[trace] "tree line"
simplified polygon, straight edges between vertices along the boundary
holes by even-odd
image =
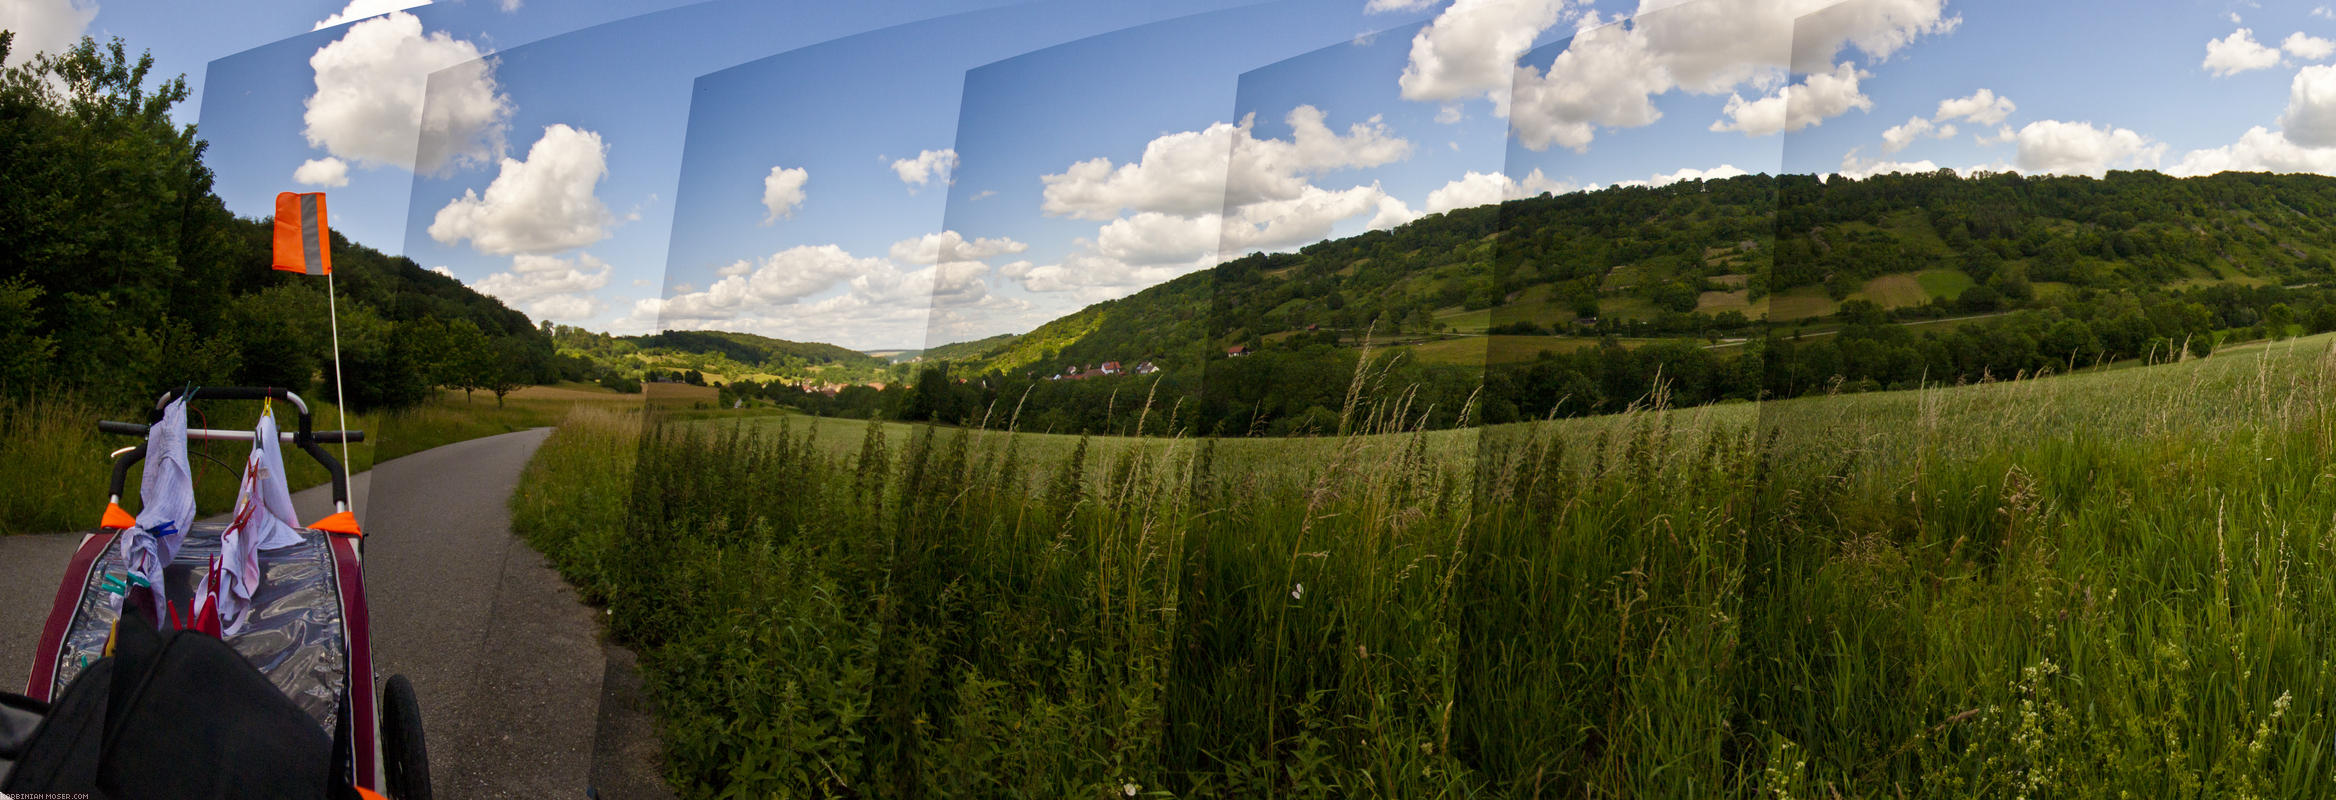
[[[0,71],[0,217],[0,395],[78,390],[101,404],[132,404],[161,390],[188,385],[260,384],[315,392],[335,400],[324,281],[271,268],[271,220],[236,218],[217,194],[195,127],[174,125],[168,112],[189,94],[183,77],[151,81],[151,55],[130,56],[118,38],[104,47],[85,37],[78,46]],[[404,258],[388,256],[334,233],[331,243],[341,333],[340,354],[349,400],[364,408],[400,408],[423,401],[437,386],[504,394],[516,387],[576,375],[586,366],[556,359],[549,335],[522,314]],[[0,59],[14,44],[12,35],[0,31]]]

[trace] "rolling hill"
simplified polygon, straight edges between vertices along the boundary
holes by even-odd
[[[939,348],[927,355],[1002,374],[1108,360],[1193,358],[1233,344],[1261,347],[1331,335],[1351,345],[1370,330],[1376,343],[1435,353],[1469,348],[1453,342],[1502,333],[1507,346],[1563,350],[1611,337],[1708,339],[1751,336],[1763,321],[1815,332],[1830,329],[1847,303],[1862,302],[1905,322],[2053,306],[2066,298],[2124,292],[2295,284],[2329,277],[2336,248],[2336,179],[2303,175],[2228,174],[2182,180],[2151,172],[2115,172],[2102,179],[1983,174],[1967,178],[1943,172],[1850,179],[1763,175],[1522,199],[1428,216],[1399,228],[1317,243],[1294,253],[1254,254],[1059,318],[1023,335]]]

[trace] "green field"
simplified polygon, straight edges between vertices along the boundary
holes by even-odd
[[[1884,308],[1895,308],[1922,305],[1934,299],[1953,300],[1975,284],[1965,272],[1954,269],[1937,269],[1911,273],[1900,273],[1882,276],[1867,281],[1860,291],[1851,295],[1851,299],[1859,299],[1872,302]]]
[[[2336,676],[2320,664],[2336,623],[2314,610],[2336,602],[2327,520],[2336,519],[2336,336],[2230,347],[2205,360],[1958,387],[1667,410],[1470,430],[1212,441],[1018,435],[797,417],[665,426],[643,441],[638,416],[581,411],[543,448],[514,501],[529,537],[595,602],[607,604],[616,637],[638,648],[665,719],[673,782],[685,797],[858,794],[1097,796],[1124,790],[1200,797],[1489,796],[2319,796],[2336,789],[2336,760],[2325,755]]]
[[[1801,287],[1780,293],[1769,295],[1766,299],[1767,319],[1773,322],[1783,322],[1816,318],[1830,315],[1838,311],[1838,304],[1826,295],[1821,287]]]

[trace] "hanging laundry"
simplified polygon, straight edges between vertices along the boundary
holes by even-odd
[[[195,515],[196,507],[187,447],[186,402],[182,397],[164,408],[160,419],[150,426],[140,492],[141,510],[134,525],[120,540],[131,583],[149,587],[159,612],[168,605],[164,588],[164,571],[174,558]],[[156,613],[157,624],[168,615]]]
[[[280,448],[280,434],[271,411],[263,411],[255,430],[253,447],[247,461],[230,523],[221,536],[221,553],[196,592],[198,626],[211,628],[226,636],[239,632],[262,578],[259,552],[300,544],[302,537],[293,507]]]

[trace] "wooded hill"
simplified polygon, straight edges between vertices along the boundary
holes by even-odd
[[[2227,174],[2182,180],[2150,172],[2115,172],[2102,179],[1997,174],[1966,178],[1945,172],[1863,179],[1752,176],[1531,198],[1433,215],[1401,227],[1313,245],[1294,253],[1249,256],[1077,312],[958,362],[977,371],[1054,371],[1060,364],[1186,358],[1241,343],[1257,349],[1300,334],[1331,331],[1352,345],[1367,329],[1391,344],[1491,333],[1550,336],[1554,350],[1583,346],[1602,337],[1748,336],[1761,320],[1807,327],[1839,316],[1843,302],[1862,300],[1906,321],[2052,305],[2080,293],[2303,283],[2329,276],[2336,245],[2336,179],[2306,175]]]
[[[149,84],[151,57],[130,58],[119,40],[102,49],[86,38],[77,48],[0,72],[0,265],[0,394],[19,397],[50,390],[79,391],[100,404],[136,405],[161,389],[193,384],[270,384],[332,396],[329,328],[323,279],[271,269],[271,221],[237,218],[216,194],[194,126],[174,126],[168,110],[188,94],[182,77]],[[584,365],[555,360],[549,336],[517,311],[401,257],[389,257],[334,234],[331,246],[339,304],[342,361],[351,398],[362,408],[398,407],[421,401],[436,386],[506,390],[516,385],[554,380]],[[0,58],[13,42],[0,32]]]

